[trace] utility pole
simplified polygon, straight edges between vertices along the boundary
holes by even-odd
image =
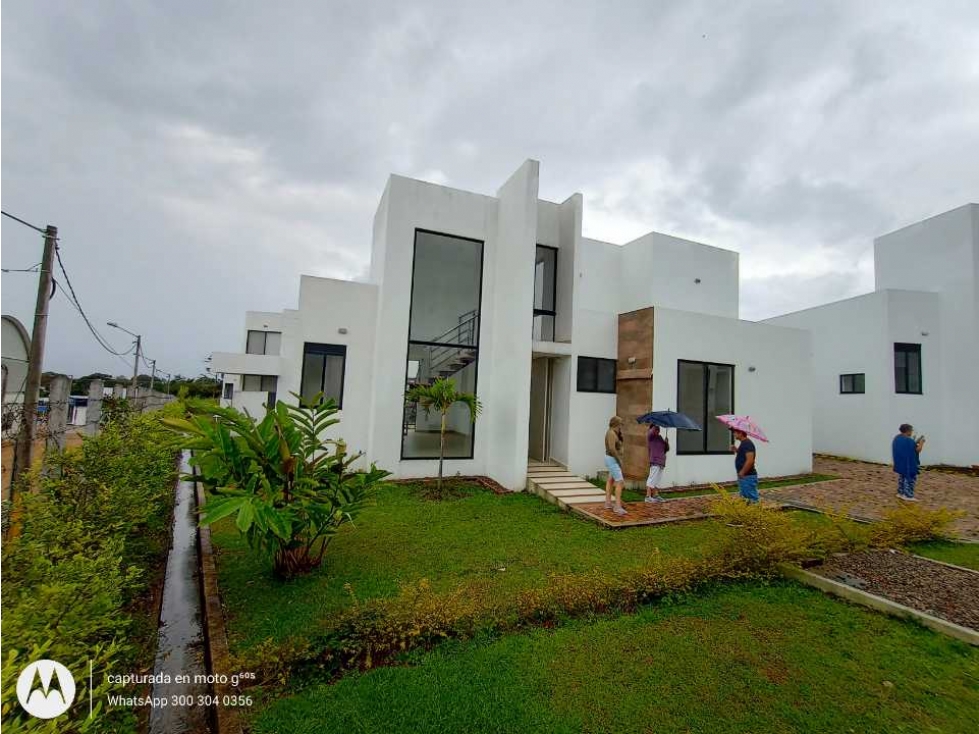
[[[155,380],[156,364],[157,360],[153,359],[154,360],[150,360],[152,366],[150,392],[152,393],[154,389]]]
[[[11,485],[11,494],[13,493],[14,481],[31,467],[36,424],[38,400],[42,371],[49,301],[51,296],[53,276],[53,261],[57,238],[57,227],[48,224],[44,232],[44,245],[39,280],[24,397],[23,409]]]
[[[131,383],[132,393],[131,400],[135,400],[138,394],[138,371],[140,358],[141,342],[141,335],[136,335],[136,345],[135,354],[133,375]]]

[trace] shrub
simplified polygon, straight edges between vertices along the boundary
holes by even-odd
[[[894,547],[916,542],[942,539],[946,537],[945,531],[951,523],[966,513],[959,511],[954,512],[944,508],[930,510],[914,503],[902,503],[897,507],[885,513],[883,521],[872,525],[869,532],[871,544],[877,547]]]
[[[71,721],[62,716],[47,723],[25,716],[16,700],[16,681],[23,664],[46,656],[63,663],[76,675],[76,702],[88,699],[88,659],[99,672],[94,695],[101,698],[111,689],[101,672],[107,669],[137,669],[152,663],[153,644],[136,633],[155,634],[155,625],[135,625],[148,615],[143,597],[161,564],[167,547],[176,465],[168,435],[153,417],[131,415],[107,423],[101,435],[85,438],[81,447],[48,456],[46,471],[35,470],[28,475],[17,500],[18,534],[4,544],[2,558],[4,679],[2,692],[4,731],[105,731],[134,729],[134,713],[118,709],[91,719],[83,716]]]
[[[259,421],[232,409],[209,405],[190,406],[190,418],[162,417],[163,423],[184,436],[184,447],[195,451],[193,463],[201,469],[201,480],[214,496],[204,507],[201,524],[209,524],[233,515],[237,529],[246,536],[250,546],[271,556],[275,574],[288,579],[319,567],[328,545],[340,526],[352,520],[369,494],[389,473],[372,466],[365,472],[350,471],[350,467],[361,455],[347,456],[340,442],[321,439],[322,432],[339,423],[336,402],[318,397],[316,402],[293,406],[281,400]]]

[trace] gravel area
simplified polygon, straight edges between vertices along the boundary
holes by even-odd
[[[979,630],[979,573],[954,568],[896,551],[878,550],[831,557],[822,565],[808,570],[830,579],[839,581],[876,595],[960,625]]]

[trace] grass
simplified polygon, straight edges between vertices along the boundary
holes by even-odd
[[[426,501],[410,486],[387,485],[378,492],[373,505],[363,510],[353,526],[345,526],[329,547],[322,568],[309,576],[283,583],[271,577],[267,561],[250,550],[230,519],[214,526],[213,542],[218,550],[219,581],[228,616],[233,651],[267,639],[280,640],[307,632],[313,624],[349,606],[352,597],[344,587],[348,582],[359,599],[395,595],[400,583],[427,578],[435,591],[448,591],[463,581],[483,582],[491,593],[505,594],[542,583],[548,575],[643,566],[655,552],[699,556],[713,537],[708,523],[688,523],[612,532],[579,520],[532,495],[522,493],[499,496],[482,489],[472,489],[466,497],[438,502]]]
[[[806,475],[782,479],[760,480],[758,489],[770,489],[787,486],[793,486],[832,480],[838,478],[834,476],[813,473]],[[708,486],[700,485],[685,489],[660,488],[663,497],[670,499],[700,496],[714,494],[715,490]],[[624,502],[642,502],[645,497],[645,490],[637,490],[624,488],[622,497]],[[605,481],[595,477],[587,477],[587,481],[600,489],[605,490]],[[726,489],[734,489],[738,486],[736,482],[726,482],[718,485]]]
[[[913,552],[926,557],[979,571],[979,544],[973,543],[963,543],[947,541],[936,541],[934,542],[916,544],[909,549]]]
[[[414,658],[413,664],[348,676],[333,685],[313,684],[258,711],[252,723],[254,732],[521,732],[779,732],[920,731],[972,732],[979,707],[979,651],[928,630],[836,601],[804,587],[784,582],[766,586],[746,585],[719,588],[706,595],[644,609],[639,614],[606,620],[576,622],[560,628],[471,643],[446,645]]]

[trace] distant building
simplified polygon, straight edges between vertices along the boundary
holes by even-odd
[[[439,418],[404,400],[406,388],[444,376],[480,398],[485,410],[474,427],[460,405],[448,414],[447,474],[488,475],[512,490],[525,487],[528,458],[556,461],[576,473],[593,475],[604,467],[604,436],[611,415],[626,419],[626,475],[640,478],[647,470],[644,430],[634,419],[652,409],[678,409],[703,424],[703,432],[670,432],[674,445],[664,481],[674,484],[732,479],[731,435],[713,416],[726,413],[750,413],[774,440],[761,451],[759,463],[765,473],[787,475],[811,470],[810,335],[798,329],[739,321],[739,254],[654,232],[621,246],[582,237],[583,198],[577,193],[560,204],[538,199],[539,163],[527,160],[493,197],[391,175],[375,216],[370,280],[365,283],[301,276],[297,310],[247,313],[241,353],[213,353],[212,371],[224,374],[222,402],[260,415],[274,400],[325,393],[343,408],[340,431],[350,447],[399,477],[432,476],[437,469]]]
[[[30,336],[19,320],[11,316],[3,315],[0,319],[2,323],[2,359],[3,403],[23,403],[27,375],[30,350]]]
[[[890,462],[891,441],[901,423],[909,423],[928,439],[922,462],[961,465],[979,464],[979,225],[979,205],[971,203],[874,239],[875,290],[871,293],[770,319],[766,323],[809,330],[812,335],[813,364],[814,446],[816,451],[880,462]]]

